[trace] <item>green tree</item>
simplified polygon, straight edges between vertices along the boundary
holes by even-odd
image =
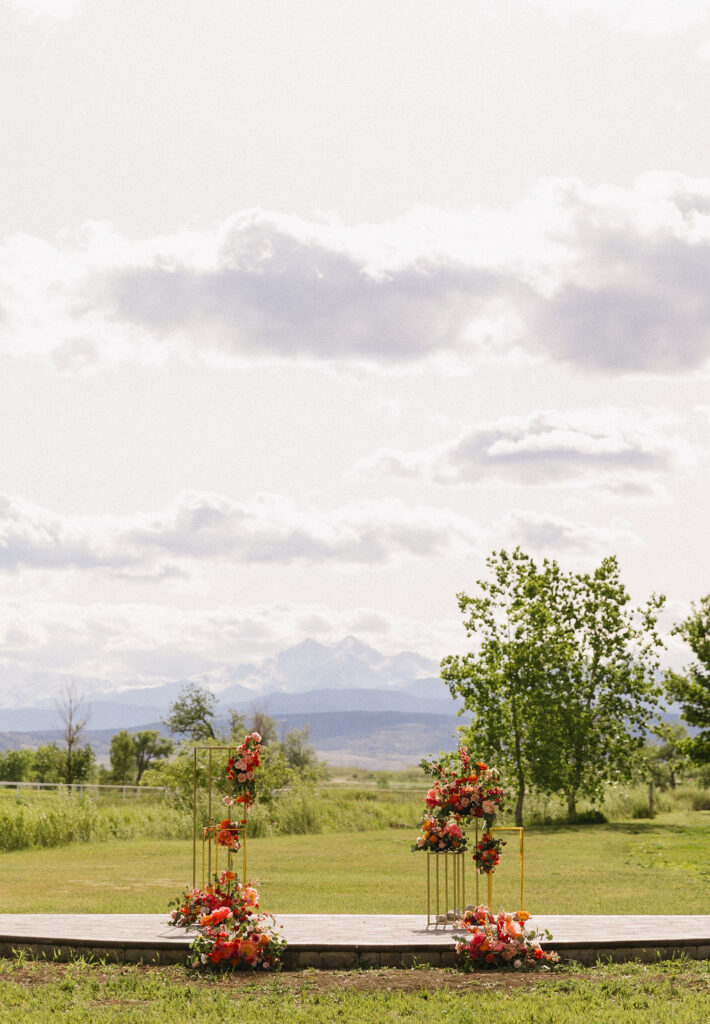
[[[162,722],[172,734],[186,737],[197,743],[215,739],[214,722],[217,699],[213,693],[195,684],[187,684],[169,710],[169,716]]]
[[[615,557],[605,558],[593,573],[563,572],[555,561],[545,560],[540,568],[518,548],[511,554],[496,552],[487,560],[494,579],[478,582],[482,597],[459,596],[459,606],[469,615],[465,623],[468,635],[479,635],[479,650],[462,658],[446,658],[442,664],[442,675],[454,696],[461,696],[474,717],[465,737],[472,749],[513,771],[517,785],[516,825],[522,824],[524,799],[528,785],[565,795],[570,819],[575,817],[578,797],[600,798],[606,782],[631,775],[639,761],[645,737],[661,694],[655,682],[661,640],[654,627],[664,598],[653,596],[643,608],[631,609]]]
[[[81,747],[89,717],[89,711],[84,702],[83,697],[78,691],[74,682],[64,684],[60,698],[55,703],[58,716],[60,720],[65,750],[65,764],[63,781],[70,785],[85,778],[94,759],[87,760],[87,750]]]
[[[263,710],[258,709],[253,712],[251,720],[251,731],[255,731],[260,734],[262,747],[272,746],[278,742],[277,722]]]
[[[687,768],[689,759],[685,751],[688,738],[688,731],[683,725],[663,722],[653,728],[654,735],[659,738],[660,743],[651,743],[647,745],[647,752],[652,759],[654,779],[662,790],[668,787],[675,790],[679,774]]]
[[[133,736],[126,730],[122,730],[112,736],[110,746],[111,782],[121,785],[134,784],[136,777],[136,754]]]
[[[34,757],[34,752],[30,750],[9,750],[4,753],[0,753],[0,778],[4,781],[25,781],[29,779],[32,768]]]
[[[668,672],[666,676],[666,687],[671,698],[679,702],[682,708],[682,717],[690,725],[699,729],[698,734],[688,738],[684,745],[685,752],[695,761],[701,764],[710,762],[710,593],[700,600],[699,605],[692,604],[690,614],[686,620],[676,626],[673,631],[687,642],[696,658],[695,662],[685,669],[683,674]]]
[[[517,547],[511,556],[505,551],[491,554],[486,563],[493,578],[477,581],[480,596],[458,595],[459,608],[466,617],[464,623],[468,637],[477,636],[478,644],[475,653],[447,657],[442,661],[441,674],[453,697],[463,698],[466,709],[472,712],[471,725],[463,731],[470,749],[497,767],[513,770],[516,791],[515,822],[522,826],[525,796],[531,784],[544,786],[545,766],[542,756],[545,745],[545,719],[549,703],[551,668],[555,659],[555,628],[551,616],[549,570],[539,571],[532,559]]]
[[[66,754],[60,748],[56,742],[39,745],[34,753],[31,775],[32,781],[45,782],[61,782],[65,780],[66,760]]]
[[[554,693],[547,715],[548,727],[555,741],[554,755],[548,762],[547,788],[566,795],[570,820],[575,817],[577,799],[582,795],[597,801],[603,794],[605,783],[632,777],[643,757],[644,742],[657,712],[663,689],[655,682],[659,668],[659,652],[663,645],[655,626],[665,598],[653,595],[643,607],[632,607],[615,557],[606,557],[593,573],[560,573],[553,594],[553,615],[562,641],[556,650],[564,656],[555,666]]]
[[[305,769],[317,768],[318,762],[316,751],[308,742],[311,727],[307,725],[300,729],[294,729],[287,733],[282,744],[283,752],[290,767],[301,772]]]
[[[173,742],[164,737],[156,730],[142,730],[133,735],[134,762],[136,783],[140,783],[144,773],[154,762],[169,756],[173,748]]]

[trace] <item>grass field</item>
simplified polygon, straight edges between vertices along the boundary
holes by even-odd
[[[415,1020],[420,1024],[471,1024],[482,1019],[503,1020],[510,1024],[575,1024],[602,1020],[607,1024],[693,1024],[707,1020],[710,1003],[710,964],[680,961],[650,966],[629,964],[582,970],[568,969],[549,975],[506,975],[496,972],[473,976],[444,971],[303,972],[273,976],[238,974],[203,979],[188,976],[184,969],[74,964],[69,965],[0,961],[0,1004],[8,1018],[27,1024],[44,1024],[49,1019],[60,1024],[119,1024],[140,1019],[143,1024],[162,1024],[169,1020],[188,1020],[194,1024],[226,1020],[263,1020],[289,1024],[369,1024],[373,1022]]]
[[[665,814],[652,822],[631,821],[600,825],[529,829],[525,840],[525,907],[533,912],[549,914],[655,913],[710,914],[710,811]],[[265,837],[248,841],[248,875],[259,880],[263,907],[274,912],[349,913],[419,913],[425,909],[425,855],[409,852],[413,834],[401,828],[351,833]],[[155,837],[0,853],[0,913],[160,913],[192,878],[192,842]],[[494,905],[516,910],[519,904],[517,839],[511,839],[495,876]],[[481,898],[486,899],[485,882],[481,883]]]

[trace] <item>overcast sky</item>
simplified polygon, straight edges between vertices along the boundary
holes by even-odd
[[[710,588],[707,530],[710,402],[710,0],[218,0],[0,0],[0,126],[0,693],[35,672],[52,671],[124,681],[158,681],[272,654],[307,637],[331,644],[349,633],[389,654],[408,648],[436,659],[467,648],[455,594],[473,589],[491,549],[516,546],[585,571],[615,553],[635,602],[658,590],[668,595],[667,628]],[[677,646],[668,663],[688,656]]]

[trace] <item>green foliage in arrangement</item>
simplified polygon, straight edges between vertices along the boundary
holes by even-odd
[[[441,673],[453,696],[462,697],[473,716],[470,728],[461,731],[469,748],[500,769],[508,768],[517,796],[515,824],[523,825],[525,796],[531,785],[544,792],[565,794],[570,821],[575,819],[579,797],[600,800],[606,785],[630,777],[642,763],[643,742],[662,694],[655,680],[661,643],[655,624],[664,599],[653,596],[643,608],[632,609],[614,557],[605,558],[593,573],[564,572],[555,561],[544,560],[541,567],[517,547],[512,554],[500,550],[486,560],[492,578],[478,581],[479,595],[458,594],[468,636],[478,637],[476,652],[443,659]]]
[[[666,681],[669,694],[682,705],[684,718],[689,724],[698,728],[699,732],[684,743],[684,751],[697,762],[710,764],[710,593],[697,605],[692,605],[691,613],[686,620],[678,625],[674,631],[688,643],[696,659],[682,674],[667,672]]]

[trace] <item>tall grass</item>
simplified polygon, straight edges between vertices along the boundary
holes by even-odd
[[[74,842],[92,843],[114,839],[166,839],[191,837],[193,826],[192,801],[173,802],[161,799],[98,801],[88,796],[24,793],[20,795],[0,795],[0,852],[37,847],[55,847]],[[276,836],[370,832],[391,829],[409,830],[413,835],[424,812],[423,791],[366,788],[324,787],[295,788],[279,792],[270,803],[258,803],[249,811],[249,835],[253,838]],[[648,818],[648,789],[642,786],[611,789],[600,807],[605,819],[618,822]],[[710,791],[691,785],[656,793],[655,804],[657,814],[689,814],[710,809]],[[566,810],[561,799],[533,793],[526,798],[525,826],[566,824]],[[209,821],[206,795],[202,794],[198,801],[197,820],[200,825]],[[594,809],[582,804],[578,822],[594,821]],[[212,804],[212,820],[226,813],[218,801]],[[510,805],[501,823],[511,822]]]
[[[191,833],[192,815],[164,803],[125,806],[107,805],[102,801],[98,803],[91,798],[58,794],[51,800],[23,796],[21,799],[0,801],[0,850],[9,851],[37,847],[57,847],[73,842],[94,842],[111,839],[129,839],[143,837],[181,838]]]

